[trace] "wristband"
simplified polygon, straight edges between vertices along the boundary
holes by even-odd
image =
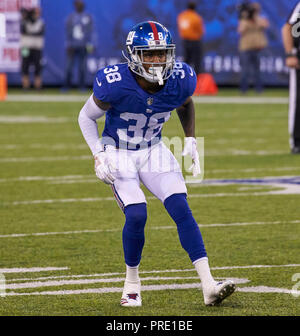
[[[294,49],[293,50],[285,55],[286,58],[293,57],[297,57],[297,51],[298,50]]]
[[[285,58],[296,57],[298,56],[296,54],[288,53],[290,54],[286,54],[285,57]]]

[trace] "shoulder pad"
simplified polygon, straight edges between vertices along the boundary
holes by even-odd
[[[178,80],[182,89],[186,93],[187,97],[193,95],[194,92],[196,87],[197,81],[197,77],[195,72],[193,68],[187,64],[183,62],[176,62],[174,68],[172,76],[173,78]]]
[[[122,79],[121,71],[123,70],[118,64],[116,65],[108,66],[99,70],[95,77],[93,88],[95,96],[99,99],[105,102],[112,102],[115,98],[116,90],[119,86]]]

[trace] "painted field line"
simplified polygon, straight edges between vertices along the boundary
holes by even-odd
[[[233,156],[248,156],[255,155],[259,156],[276,155],[280,155],[287,154],[290,152],[287,150],[252,150],[234,149],[226,150],[226,149],[222,151],[216,150],[209,150],[205,151],[205,156],[228,156],[226,155]]]
[[[89,155],[84,155],[80,156],[64,156],[44,157],[14,157],[4,158],[0,158],[0,162],[2,163],[19,162],[40,162],[59,161],[66,161],[73,160],[71,161],[82,160],[86,160],[90,159],[91,161],[92,157]]]
[[[17,283],[7,284],[6,287],[8,289],[21,289],[30,288],[51,287],[69,285],[79,285],[99,283],[125,282],[125,277],[120,278],[119,276],[115,278],[90,279],[70,280],[47,281],[32,281],[24,283]],[[200,278],[195,276],[193,277],[149,277],[141,278],[141,281],[148,281],[173,280],[196,279]]]
[[[115,201],[115,198],[113,197],[100,197],[96,198],[82,198],[78,199],[74,198],[66,199],[55,199],[41,200],[23,201],[5,202],[2,204],[7,205],[21,205],[40,204],[44,204],[61,203],[65,203],[84,202],[90,202],[109,201]]]
[[[66,161],[73,160],[71,161],[86,160],[91,160],[93,156],[89,155],[83,155],[79,156],[55,156],[43,157],[39,156],[33,157],[14,157],[0,158],[0,163],[5,163],[26,162],[37,162]],[[288,154],[288,151],[259,151],[237,150],[232,150],[228,151],[206,151],[204,156],[224,156],[228,155],[233,156],[252,156],[250,155],[256,156],[277,155]]]
[[[21,281],[32,281],[60,279],[77,278],[83,278],[111,276],[125,276],[125,272],[112,272],[110,273],[106,273],[84,274],[68,275],[52,276],[32,278],[23,278],[7,279],[6,282]],[[223,270],[244,269],[267,268],[277,268],[296,267],[300,267],[300,264],[287,264],[285,265],[254,265],[234,266],[212,267],[211,266],[211,270]],[[144,274],[175,273],[196,272],[195,268],[190,269],[174,269],[156,270],[140,271],[139,274]],[[229,279],[235,279],[234,277]]]
[[[23,283],[18,283],[6,284],[6,289],[24,289],[33,288],[52,287],[70,285],[82,285],[100,283],[108,283],[119,282],[123,283],[126,277],[117,278],[92,279],[70,280],[48,281],[34,281]],[[198,276],[188,277],[179,277],[181,276],[173,277],[161,277],[141,277],[141,282],[148,281],[157,281],[180,280],[200,280]],[[229,278],[237,284],[242,284],[250,282],[250,280],[241,278]],[[219,278],[214,278],[217,280]]]
[[[68,267],[34,267],[32,268],[0,268],[0,273],[31,273],[49,271],[56,271],[67,270],[70,268]]]
[[[58,150],[85,150],[87,149],[87,145],[83,143],[77,144],[76,143],[68,144],[59,143],[55,144],[46,144],[36,143],[32,143],[30,144],[1,144],[0,146],[0,150],[19,149],[23,149],[21,150],[28,149],[37,149]]]
[[[215,104],[288,104],[288,97],[245,97],[233,96],[225,97],[215,96],[211,97],[201,96],[193,96],[194,103]],[[6,100],[6,101],[11,102],[75,102],[84,102],[88,99],[89,95],[81,95],[63,94],[59,95],[53,94],[42,94],[38,95],[32,94],[27,95],[21,94],[8,94]]]
[[[236,226],[240,226],[259,225],[269,225],[288,224],[299,224],[300,222],[300,220],[293,220],[291,221],[282,221],[264,222],[249,222],[231,223],[224,223],[207,224],[205,225],[199,224],[199,227],[221,227]]]
[[[211,267],[212,270],[226,270],[241,269],[245,269],[262,268],[276,268],[293,267],[300,267],[300,264],[285,264],[283,265],[254,265],[236,266],[229,266],[215,267]]]
[[[6,293],[6,296],[26,296],[37,295],[35,296],[44,295],[67,295],[90,294],[118,293],[123,291],[123,287],[106,287],[102,288],[94,288],[75,290],[66,290],[50,291],[46,291],[26,293],[22,293],[10,292]],[[291,294],[295,296],[300,295],[300,291],[297,291],[284,288],[277,288],[273,287],[261,286],[254,287],[244,287],[235,289],[237,292],[268,293],[276,293]],[[195,289],[201,289],[201,283],[190,283],[188,284],[176,284],[154,285],[142,285],[141,288],[142,291],[157,291],[162,290]]]
[[[274,167],[256,168],[237,169],[217,169],[205,170],[206,173],[228,173],[235,172],[233,173],[240,172],[250,172],[269,171],[281,171],[300,170],[300,168],[299,166],[295,167]]]
[[[37,143],[23,144],[11,144],[13,143],[5,144],[0,144],[0,150],[21,149],[36,149],[59,150],[68,150],[72,149],[76,150],[80,149],[81,150],[85,150],[88,148],[86,144],[81,142],[79,143],[81,144],[66,144],[62,143],[50,144]],[[230,139],[217,139],[213,141],[211,140],[210,139],[210,143],[219,144],[228,144],[233,145],[234,141]],[[266,139],[261,139],[257,138],[257,139],[251,141],[251,143],[256,143],[260,144],[268,142],[268,140]],[[246,138],[242,138],[244,139],[239,139],[239,144],[244,143],[248,144],[249,142],[250,141]]]
[[[10,238],[29,237],[40,236],[63,235],[81,234],[90,233],[113,232],[121,232],[123,228],[119,228],[115,229],[105,229],[83,230],[66,231],[54,232],[50,232],[28,233],[16,233],[12,234],[0,235],[0,238]],[[285,221],[263,222],[255,222],[233,223],[223,223],[201,224],[197,224],[201,228],[225,227],[238,226],[264,225],[269,225],[292,224],[299,224],[300,220],[295,220],[291,221]],[[147,227],[146,231],[147,230],[161,230],[176,229],[175,225],[172,226],[161,226]]]
[[[93,197],[95,198],[89,197],[91,198],[80,198],[58,199],[34,200],[23,201],[3,202],[2,204],[7,206],[24,205],[44,204],[61,203],[71,203],[92,202],[115,201],[115,197]],[[286,193],[271,190],[266,192],[232,193],[221,193],[199,194],[189,194],[188,197],[189,199],[194,198],[201,198],[222,197],[238,197],[245,196],[243,197],[256,196],[264,196],[268,195],[277,196],[281,196],[285,194],[290,195],[295,194],[293,195],[299,194],[299,188],[295,188],[290,190]],[[153,196],[149,196],[145,198],[148,200],[157,200],[157,198]],[[194,183],[198,183],[195,180]]]
[[[96,175],[92,174],[94,175],[73,175],[53,176],[22,176],[11,178],[4,178],[0,179],[0,183],[13,182],[20,182],[45,181],[66,181],[80,179],[89,179],[95,177],[96,181],[97,180]]]
[[[12,283],[6,285],[6,289],[22,289],[31,288],[52,287],[68,285],[80,285],[100,283],[124,282],[125,277],[118,277],[116,278],[90,279],[70,280],[46,281],[32,281],[24,283]],[[181,276],[173,277],[161,277],[141,277],[141,282],[148,281],[157,281],[180,280],[194,280],[198,279],[200,281],[198,276],[186,277],[179,277]],[[251,282],[247,279],[239,278],[229,278],[239,284]]]
[[[104,287],[102,288],[94,288],[75,290],[68,290],[48,291],[44,291],[27,293],[23,293],[11,292],[5,293],[5,296],[28,296],[33,295],[37,296],[42,295],[67,295],[90,294],[94,294],[115,293],[122,292],[124,287]],[[141,286],[141,290],[143,291],[175,289],[182,289],[201,288],[201,283],[191,283],[189,284],[181,284],[159,285],[147,285]]]
[[[62,180],[52,181],[48,181],[47,184],[53,184],[51,185],[60,184],[72,184],[85,183],[83,184],[92,183],[96,183],[100,181],[95,177],[89,179],[85,179],[67,180],[60,181]]]
[[[75,121],[77,119],[73,119],[64,117],[58,117],[38,116],[39,115],[33,116],[28,116],[22,115],[24,116],[18,116],[0,115],[0,123],[14,123],[12,124],[20,123],[24,124],[25,123],[64,123]]]
[[[201,103],[206,104],[285,104],[283,105],[288,104],[288,98],[284,97],[234,97],[236,96],[228,97],[207,97],[205,96],[201,97],[197,96],[197,97],[193,96],[193,102],[201,104]]]
[[[33,236],[40,236],[59,235],[64,235],[77,234],[90,233],[109,232],[114,232],[122,230],[120,229],[113,229],[101,230],[97,229],[95,230],[85,230],[71,231],[51,232],[31,233],[24,233],[14,234],[4,235],[0,235],[0,238],[13,238]]]
[[[39,94],[41,95],[31,94],[26,95],[24,94],[8,94],[6,100],[6,101],[11,102],[85,102],[89,97],[89,95],[68,95],[64,94],[58,95],[53,94],[46,95],[48,94]]]
[[[0,183],[12,182],[16,182],[21,181],[19,182],[29,181],[27,182],[36,181],[65,181],[72,180],[76,184],[76,179],[80,180],[85,179],[89,180],[95,177],[95,174],[88,174],[86,175],[72,175],[50,176],[23,176],[7,178],[1,178]],[[250,172],[271,171],[287,171],[300,170],[299,166],[295,167],[276,167],[257,168],[235,169],[206,169],[204,173],[228,173],[235,172],[233,173],[240,172]]]
[[[247,287],[237,288],[238,293],[239,292],[254,293],[277,293],[290,294],[296,297],[300,296],[300,290],[294,290],[283,288],[272,287],[266,286],[249,286],[251,287]]]

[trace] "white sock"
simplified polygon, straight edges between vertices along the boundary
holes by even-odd
[[[216,282],[211,274],[210,269],[208,262],[208,258],[207,257],[203,257],[203,258],[198,259],[195,261],[193,263],[200,278],[203,291],[208,290],[214,286]]]
[[[139,265],[135,266],[136,267],[131,267],[127,265],[126,266],[126,279],[124,279],[128,282],[135,282],[135,283],[140,281],[139,274]]]

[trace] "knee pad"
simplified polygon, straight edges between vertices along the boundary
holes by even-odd
[[[170,196],[165,200],[164,205],[170,215],[177,225],[177,226],[181,224],[187,217],[192,216],[192,213],[190,208],[187,202],[186,195],[186,194],[181,193],[179,194],[174,194]]]
[[[129,231],[139,233],[137,232],[142,232],[144,231],[144,227],[146,223],[147,217],[147,212],[146,203],[140,203],[138,204],[132,204],[125,207],[124,211],[126,220],[125,225],[128,229]]]

